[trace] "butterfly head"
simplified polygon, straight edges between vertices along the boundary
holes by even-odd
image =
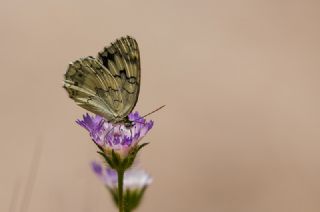
[[[126,122],[125,121],[124,126],[128,129],[129,129],[134,126],[134,122],[130,121]]]
[[[129,119],[128,116],[123,120],[123,122],[124,126],[128,129],[129,129],[134,126],[134,122]]]
[[[120,124],[124,125],[127,129],[129,129],[135,125],[134,121],[132,121],[127,117],[120,119],[117,120],[117,119],[112,122],[116,124]]]

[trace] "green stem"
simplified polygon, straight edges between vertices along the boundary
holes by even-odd
[[[118,173],[118,193],[119,195],[118,200],[119,208],[119,212],[125,212],[125,208],[123,192],[123,184],[124,172],[122,169],[117,171]]]

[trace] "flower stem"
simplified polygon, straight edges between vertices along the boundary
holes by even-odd
[[[120,169],[118,171],[117,169],[118,175],[118,193],[119,197],[118,198],[118,202],[119,212],[125,212],[125,208],[124,205],[125,207],[123,192],[123,182],[124,174],[124,170]]]

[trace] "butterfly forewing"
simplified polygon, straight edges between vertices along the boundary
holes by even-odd
[[[117,40],[98,54],[98,58],[88,57],[77,60],[69,65],[68,69],[65,75],[65,82],[64,87],[68,92],[70,97],[80,106],[94,113],[105,117],[108,121],[116,123],[120,122],[124,122],[127,116],[133,109],[138,99],[140,84],[140,62],[138,46],[136,41],[130,37],[126,37]]]
[[[117,80],[123,101],[123,109],[120,111],[118,111],[118,115],[123,118],[127,116],[131,112],[135,106],[137,102],[139,93],[141,73],[140,68],[140,59],[138,46],[137,41],[130,37],[126,37],[120,39],[113,43],[98,54],[98,60],[100,60],[105,67],[109,70],[113,77]]]

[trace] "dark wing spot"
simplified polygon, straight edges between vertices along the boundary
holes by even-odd
[[[104,66],[108,69],[109,69],[108,62],[110,60],[113,62],[115,62],[114,57],[115,55],[111,53],[109,53],[106,51],[100,54],[100,55]]]

